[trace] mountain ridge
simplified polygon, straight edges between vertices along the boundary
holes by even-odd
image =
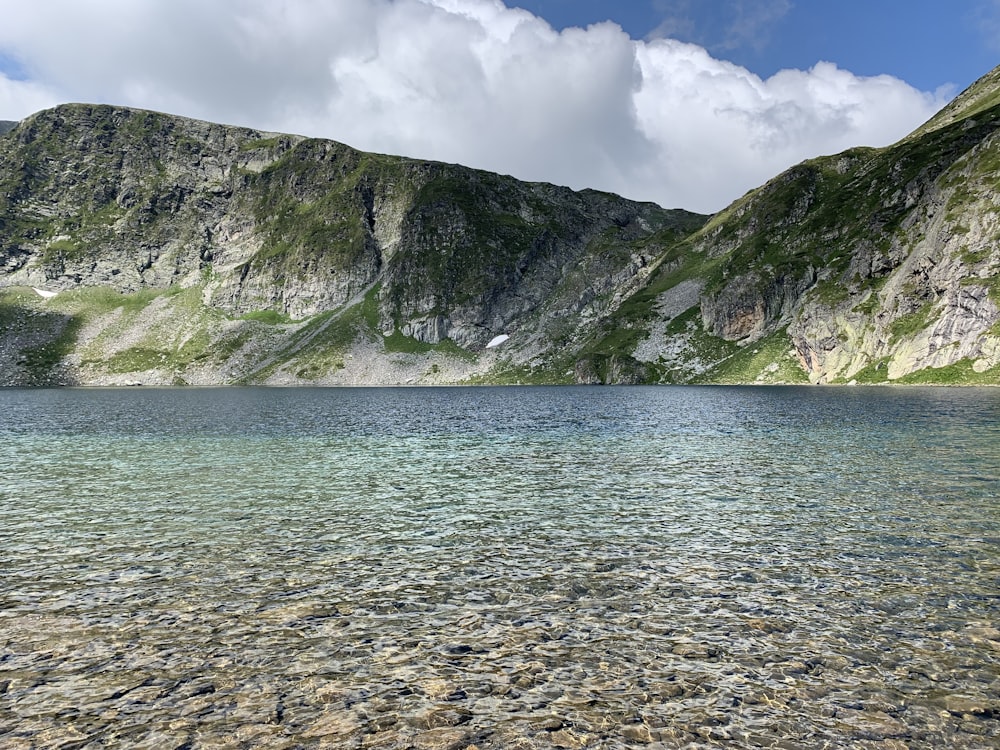
[[[795,165],[710,218],[602,193],[531,183],[457,165],[364,153],[335,142],[233,127],[106,105],[66,105],[28,117],[0,139],[0,383],[204,383],[345,384],[520,382],[727,382],[760,383],[932,382],[993,384],[999,381],[1000,220],[995,199],[1000,171],[1000,68],[990,72],[914,133],[885,149],[859,148]],[[484,347],[498,333],[512,336],[499,348]],[[43,300],[30,287],[60,292]]]
[[[4,285],[62,290],[58,300],[44,303],[52,310],[70,292],[92,296],[99,287],[124,295],[160,295],[174,288],[199,296],[196,318],[214,318],[216,327],[198,328],[204,345],[198,365],[216,365],[177,376],[193,364],[177,354],[188,342],[155,341],[165,334],[154,327],[124,339],[144,339],[133,358],[109,339],[102,352],[94,341],[67,363],[81,382],[115,380],[122,372],[100,372],[151,363],[151,351],[172,362],[171,381],[216,382],[234,363],[217,361],[213,352],[226,351],[233,326],[268,360],[297,327],[340,319],[363,301],[367,304],[363,322],[353,312],[334,338],[341,349],[354,343],[355,333],[376,340],[380,337],[396,348],[422,350],[448,342],[461,351],[480,349],[498,333],[528,328],[563,312],[549,313],[556,300],[600,307],[615,283],[641,273],[643,262],[637,243],[658,233],[685,233],[705,218],[685,211],[669,211],[597,191],[574,191],[543,183],[528,183],[461,166],[364,153],[335,142],[235,128],[115,106],[65,105],[28,118],[0,141],[0,231]],[[65,298],[64,311],[78,326],[111,313]],[[294,372],[322,373],[331,363],[344,368],[344,353],[325,352],[319,362],[296,363]],[[238,368],[244,380],[261,369],[247,361]],[[169,377],[146,370],[142,382]],[[451,370],[469,370],[463,355]],[[607,252],[591,253],[587,247],[607,246]],[[530,336],[520,337],[531,357]]]
[[[998,234],[996,195],[1000,158],[997,134],[999,68],[965,91],[926,126],[885,149],[860,148],[799,163],[733,203],[682,243],[674,254],[685,259],[671,277],[653,279],[649,289],[666,292],[679,277],[700,275],[703,286],[697,318],[659,342],[660,371],[653,378],[682,382],[851,382],[996,383]],[[648,330],[656,323],[651,307],[657,297],[648,291],[624,310]],[[607,324],[611,340],[625,321],[613,314]],[[699,350],[707,350],[710,360],[706,366]]]

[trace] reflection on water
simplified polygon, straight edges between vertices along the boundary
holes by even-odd
[[[4,747],[319,747],[410,748],[758,747],[987,748],[1000,744],[1000,390],[684,388],[314,389],[0,390],[0,743]]]

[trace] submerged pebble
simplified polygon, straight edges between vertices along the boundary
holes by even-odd
[[[3,576],[0,580],[0,741],[2,747],[299,747],[451,749],[762,747],[980,748],[1000,745],[1000,536],[994,484],[982,481],[1000,461],[992,401],[876,403],[856,395],[852,410],[825,395],[730,395],[734,402],[657,390],[568,391],[574,395],[524,390],[534,406],[510,405],[508,391],[376,395],[398,400],[392,419],[366,413],[366,393],[299,396],[282,392],[286,411],[261,418],[259,431],[243,431],[247,403],[228,431],[198,421],[208,401],[166,426],[132,402],[131,416],[102,400],[99,429],[29,398],[38,428],[0,426]],[[755,409],[782,427],[761,431],[740,421]]]

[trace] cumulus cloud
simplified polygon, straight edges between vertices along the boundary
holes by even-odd
[[[16,62],[20,76],[0,76],[0,119],[14,119],[63,100],[119,103],[230,123],[337,139],[362,149],[463,163],[527,179],[603,189],[667,206],[712,212],[799,160],[857,145],[883,145],[898,139],[930,117],[943,102],[892,77],[861,78],[826,62],[805,71],[784,71],[764,80],[695,46],[668,39],[634,41],[613,22],[557,32],[538,17],[495,0],[221,0],[209,3],[198,0],[51,0],[43,4],[1,0],[0,57]]]
[[[41,85],[8,77],[0,72],[0,120],[5,119],[18,120],[23,114],[33,112],[53,106],[60,102],[58,95]]]

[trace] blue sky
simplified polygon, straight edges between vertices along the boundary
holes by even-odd
[[[913,131],[1000,58],[1000,0],[866,0],[246,0],[0,0],[0,119],[15,120],[62,102],[91,102],[133,106],[224,123],[333,139],[365,150],[465,164],[533,181],[605,190],[667,206],[712,213],[801,160],[854,147],[888,145]]]
[[[703,46],[714,56],[737,63],[765,78],[784,68],[808,69],[820,61],[830,61],[860,76],[893,75],[924,91],[933,91],[945,85],[963,89],[1000,63],[1000,1],[986,0],[512,0],[514,4],[545,18],[553,27],[583,26],[611,19],[637,40],[664,35]]]

